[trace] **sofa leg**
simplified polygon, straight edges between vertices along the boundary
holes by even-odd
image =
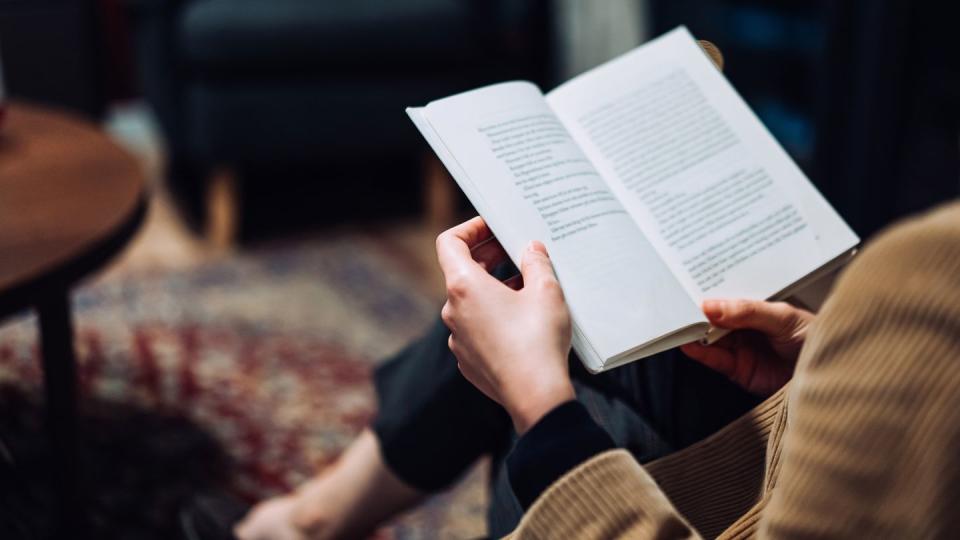
[[[219,168],[211,176],[208,181],[206,195],[206,217],[204,236],[211,247],[217,252],[223,252],[231,250],[236,244],[239,232],[240,216],[240,191],[236,176],[230,168]]]
[[[458,191],[453,181],[442,164],[432,153],[423,159],[423,190],[426,225],[431,233],[437,234],[455,224],[457,216]]]
[[[166,179],[166,187],[176,205],[178,213],[190,230],[199,234],[203,231],[207,219],[205,198],[209,168],[188,159],[183,158],[174,153],[170,157],[165,169]]]

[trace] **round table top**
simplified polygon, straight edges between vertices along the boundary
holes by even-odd
[[[7,116],[0,130],[0,317],[34,304],[50,294],[61,294],[85,275],[99,267],[124,246],[142,221],[145,207],[145,181],[140,165],[133,157],[113,142],[94,124],[64,112],[15,102],[8,105]]]

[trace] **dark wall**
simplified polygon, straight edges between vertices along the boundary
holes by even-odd
[[[807,0],[651,0],[653,34],[660,34],[680,24],[686,25],[696,37],[714,42],[722,51],[726,59],[724,72],[769,129],[796,161],[806,170],[812,165],[815,144],[816,76],[824,50],[826,27],[820,3]]]
[[[960,59],[954,44],[960,22],[958,3],[935,0],[746,0],[651,0],[653,31],[657,34],[683,23],[698,37],[716,42],[726,58],[725,74],[789,153],[861,237],[866,238],[897,219],[960,196]]]
[[[98,35],[95,23],[96,3],[91,0],[0,0],[0,50],[7,93],[12,97],[65,107],[94,116],[102,114],[105,103],[101,62],[98,56]]]
[[[814,176],[826,196],[841,208],[846,218],[863,235],[871,234],[896,219],[960,196],[960,56],[955,51],[960,12],[957,3],[935,0],[848,0],[829,3],[826,18],[830,30],[818,104],[818,136]]]

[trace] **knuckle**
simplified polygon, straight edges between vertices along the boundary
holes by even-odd
[[[454,312],[452,307],[448,301],[443,307],[440,314],[442,320],[447,327],[451,327],[454,322]]]
[[[737,300],[735,303],[731,311],[731,315],[737,318],[742,319],[749,318],[755,315],[757,311],[756,303],[750,300]]]
[[[770,311],[776,315],[782,318],[791,317],[795,314],[795,308],[786,302],[780,301],[775,302],[771,302],[769,305]]]
[[[463,297],[466,293],[465,289],[460,282],[452,280],[448,280],[446,290],[448,301],[452,301]]]
[[[562,294],[560,286],[556,279],[550,278],[546,278],[539,281],[539,287],[540,291],[548,294],[555,295]]]
[[[450,234],[450,230],[445,230],[438,235],[435,240],[435,247],[440,248],[446,241]]]
[[[780,301],[770,304],[774,314],[781,322],[784,326],[793,327],[799,325],[803,319],[802,314],[803,312],[789,303]]]
[[[457,273],[449,277],[446,282],[446,291],[449,299],[457,299],[464,298],[467,294],[469,289],[467,277],[462,273]]]

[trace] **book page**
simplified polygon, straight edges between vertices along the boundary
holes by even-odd
[[[683,27],[574,79],[550,93],[546,99],[694,299],[729,297],[766,299],[855,246],[858,239],[771,136]]]
[[[423,111],[410,113],[415,121],[426,121],[434,133],[426,136],[442,147],[437,155],[452,161],[451,172],[480,211],[517,266],[530,240],[541,240],[548,249],[578,330],[587,337],[597,359],[609,358],[685,326],[702,322],[703,316],[632,219],[547,105],[539,89],[528,83],[503,83],[432,102]]]

